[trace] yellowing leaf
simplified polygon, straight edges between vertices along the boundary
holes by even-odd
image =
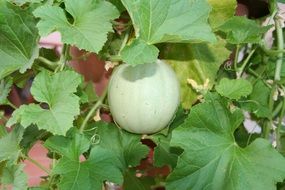
[[[236,12],[237,2],[236,0],[208,0],[209,3],[212,7],[209,18],[210,25],[215,29],[224,23],[230,18],[234,16],[235,12]]]
[[[181,99],[183,108],[189,109],[193,103],[197,100],[197,93],[187,81],[190,78],[196,81],[197,84],[202,85],[206,83],[207,79],[210,80],[206,88],[211,89],[214,83],[218,69],[230,55],[230,51],[225,48],[226,42],[220,38],[217,44],[167,44],[161,47],[161,58],[166,60],[173,68],[177,75],[180,82],[181,90]]]

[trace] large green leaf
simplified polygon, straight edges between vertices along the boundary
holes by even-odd
[[[161,58],[166,60],[173,68],[177,75],[180,82],[181,90],[181,96],[182,106],[188,110],[197,99],[197,94],[195,90],[187,83],[187,79],[193,79],[200,85],[204,84],[208,78],[209,80],[209,89],[214,84],[217,72],[220,66],[229,56],[231,52],[225,48],[226,44],[225,40],[219,39],[218,43],[214,44],[204,44],[206,43],[198,44],[167,44],[161,48]]]
[[[234,44],[251,43],[258,43],[261,39],[264,33],[268,31],[272,26],[265,26],[263,27],[253,20],[248,19],[245,17],[237,16],[235,16],[231,18],[221,26],[219,28],[220,31],[224,32],[227,36],[227,41],[230,43]]]
[[[14,111],[12,116],[6,125],[10,126],[16,123],[21,123],[25,128],[33,124],[37,125],[39,129],[44,129],[54,134],[65,135],[68,130],[73,126],[73,121],[75,116],[79,114],[79,98],[74,93],[81,82],[81,78],[80,75],[72,71],[65,71],[51,75],[45,71],[36,76],[32,85],[31,92],[34,98],[44,106],[46,107],[42,109],[41,104],[35,104],[23,105],[18,109]],[[44,103],[49,106],[43,105]]]
[[[90,141],[84,136],[79,134],[75,134],[73,138],[68,138],[60,136],[55,136],[50,138],[46,141],[45,146],[51,150],[58,153],[62,155],[62,157],[58,163],[52,171],[53,174],[57,174],[61,175],[61,180],[59,184],[59,189],[64,190],[79,190],[83,189],[85,190],[102,189],[103,183],[106,180],[121,184],[123,180],[121,171],[119,167],[119,161],[112,152],[102,148],[98,146],[93,148],[92,149],[89,156],[87,160],[80,162],[80,155],[88,150],[90,145]]]
[[[243,115],[241,111],[237,110],[231,113],[227,107],[227,101],[216,95],[212,94],[208,94],[206,98],[206,102],[193,107],[189,116],[183,125],[174,130],[172,138],[171,145],[180,147],[184,149],[183,154],[179,158],[177,166],[168,178],[167,188],[173,190],[187,190],[189,189],[198,190],[202,189],[217,190],[223,189],[232,190],[257,189],[262,190],[272,190],[276,189],[276,183],[282,181],[285,177],[285,158],[277,152],[267,140],[262,139],[258,139],[254,141],[248,146],[244,148],[239,147],[235,141],[233,134],[235,130],[239,127],[243,120]]]
[[[115,6],[110,3],[106,1],[96,0],[64,0],[66,10],[73,18],[73,23],[69,22],[67,18],[63,9],[57,6],[44,5],[38,8],[34,11],[34,15],[41,19],[37,25],[41,36],[45,36],[55,30],[60,32],[62,36],[62,40],[65,44],[75,45],[79,48],[98,53],[100,51],[107,39],[107,33],[112,31],[112,25],[110,21],[118,17],[119,13]]]
[[[208,0],[209,4],[212,6],[212,10],[209,17],[209,20],[211,27],[215,29],[224,23],[230,18],[234,16],[235,12],[236,12],[237,2],[236,0]]]
[[[9,161],[9,163],[16,163],[20,154],[21,150],[19,144],[22,138],[23,134],[23,128],[19,126],[16,126],[11,132],[0,138],[0,162],[5,161]]]
[[[5,187],[7,184],[7,187],[12,186],[12,189],[15,190],[27,190],[27,177],[23,170],[25,165],[23,164],[20,164],[16,165],[6,165],[3,169],[2,176],[0,176],[0,184],[1,184]]]
[[[208,16],[210,11],[210,7],[206,0],[139,0],[135,1],[131,0],[122,0],[122,2],[126,8],[132,20],[136,34],[136,38],[140,40],[140,46],[150,46],[146,49],[155,49],[154,44],[165,42],[177,43],[182,42],[187,42],[208,41],[213,42],[215,41],[215,37],[210,28],[207,22]],[[139,51],[141,50],[132,44],[126,47],[128,53],[123,54],[122,59],[129,64],[137,64],[151,62],[155,62],[154,56],[151,61],[150,61],[145,52]],[[140,62],[129,56],[124,56],[125,54],[130,55],[131,53],[140,58]],[[131,43],[137,43],[136,40]],[[137,49],[131,49],[132,46]]]
[[[39,40],[38,32],[36,28],[36,21],[29,9],[22,9],[7,2],[2,0],[0,3],[0,55],[1,59],[0,64],[0,79],[10,74],[15,71],[20,70],[21,73],[25,72],[29,68],[31,67],[34,60],[38,55],[39,51],[38,44],[38,38]]]
[[[251,94],[253,88],[251,83],[248,81],[244,79],[235,79],[231,80],[227,78],[222,78],[219,83],[215,88],[219,94],[228,98],[237,100],[241,98],[242,97],[249,96],[247,95]]]

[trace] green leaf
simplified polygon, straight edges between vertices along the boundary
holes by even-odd
[[[54,152],[61,154],[64,157],[62,158],[67,158],[75,161],[79,161],[79,159],[80,155],[81,155],[89,149],[90,145],[90,141],[83,135],[76,133],[72,137],[54,136],[48,138],[44,144],[45,147]]]
[[[94,87],[94,83],[89,81],[90,82],[85,82],[81,83],[81,84],[78,89],[78,92],[75,94],[78,95],[80,98],[80,103],[85,104],[83,103],[88,103],[97,101],[98,100],[98,96],[97,95]]]
[[[123,60],[127,63],[133,65],[135,65],[147,63],[155,63],[155,62],[157,59],[159,52],[159,50],[153,45],[149,45],[144,42],[144,41],[139,40],[135,40],[129,45],[128,45],[122,50],[121,55]]]
[[[0,177],[0,181],[3,186],[7,185],[11,185],[13,188],[13,190],[25,190],[28,188],[27,183],[27,177],[23,170],[25,166],[24,164],[21,164],[17,165],[7,165],[3,170],[2,176]]]
[[[159,133],[153,135],[149,137],[156,145],[154,149],[154,153],[153,157],[154,161],[154,166],[159,167],[161,167],[167,165],[171,166],[173,169],[176,165],[177,161],[180,151],[172,147],[170,147],[170,142],[172,135],[172,131],[176,128],[182,124],[187,117],[187,115],[182,108],[183,107],[180,107],[177,112],[175,118],[169,127],[169,131],[167,135],[166,135]]]
[[[142,63],[146,61],[151,62],[155,62],[154,57],[157,51],[153,44],[168,42],[174,43],[187,42],[198,42],[205,41],[214,42],[216,39],[207,22],[208,16],[210,11],[210,7],[206,0],[202,0],[198,1],[194,0],[177,0],[173,1],[169,0],[149,0],[151,1],[141,0],[136,1],[130,0],[122,0],[122,2],[126,8],[132,20],[135,29],[136,39],[131,46],[127,46],[127,51],[132,53],[134,57],[130,58],[131,54],[129,53],[127,57],[123,55],[123,60],[128,63],[133,60],[130,64]],[[142,59],[137,56],[142,55],[141,48],[137,48],[139,43],[139,47],[143,47],[143,49],[147,49],[147,53],[143,54]],[[135,62],[136,57],[140,58]],[[129,49],[133,47],[133,51]]]
[[[81,82],[81,78],[80,75],[72,71],[65,71],[51,75],[45,71],[37,75],[33,83],[31,88],[31,92],[36,101],[43,103],[41,104],[36,104],[22,105],[18,110],[14,111],[12,117],[8,120],[7,126],[10,126],[16,123],[20,123],[25,128],[33,124],[37,125],[39,129],[43,129],[48,131],[54,134],[65,135],[68,130],[73,127],[73,123],[74,117],[78,115],[80,111],[79,108],[79,98],[74,93]],[[41,107],[44,103],[48,105],[45,109]]]
[[[60,136],[56,136],[52,137],[46,141],[45,146],[51,150],[63,155],[63,156],[55,167],[52,171],[53,174],[57,174],[61,175],[61,180],[58,186],[59,189],[66,190],[79,190],[83,189],[85,190],[102,189],[103,183],[106,180],[120,184],[123,180],[120,168],[116,166],[119,161],[116,158],[111,151],[105,150],[98,146],[93,148],[92,149],[89,156],[87,160],[80,162],[79,158],[81,154],[88,150],[90,145],[90,141],[84,136],[79,134],[75,134],[73,138],[68,138]]]
[[[60,32],[62,36],[62,41],[67,44],[74,45],[81,49],[85,49],[85,50],[98,53],[100,51],[107,39],[107,33],[112,31],[112,25],[110,21],[118,17],[119,15],[118,11],[115,6],[108,2],[99,0],[83,0],[79,1],[75,0],[65,0],[65,6],[66,10],[73,18],[74,22],[70,23],[66,17],[64,10],[62,8],[55,6],[45,5],[38,8],[34,11],[34,15],[41,19],[37,25],[41,36],[45,36],[52,32],[56,30]]]
[[[10,78],[6,80],[4,80],[4,79],[0,81],[0,105],[3,104],[9,103],[8,102],[7,98],[10,92],[13,82],[11,78]]]
[[[245,97],[251,94],[253,88],[250,82],[244,79],[234,79],[222,78],[219,83],[215,88],[218,93],[223,96],[228,98],[237,100],[241,98],[241,97]]]
[[[17,126],[9,133],[7,135],[0,138],[0,162],[8,160],[11,164],[16,163],[20,154],[21,150],[19,144],[21,140],[23,135],[23,131],[24,131],[22,127]]]
[[[107,151],[109,151],[113,153],[120,161],[121,162],[120,167],[123,170],[127,169],[129,166],[134,167],[138,165],[142,159],[146,157],[149,151],[148,147],[142,144],[140,140],[142,136],[130,133],[129,133],[123,130],[112,124],[102,122],[98,122],[100,123],[97,123],[96,134],[97,134],[99,138],[99,142],[97,146]]]
[[[233,136],[234,131],[238,128],[243,120],[243,114],[239,109],[231,113],[227,107],[227,101],[214,94],[208,94],[206,97],[206,102],[199,104],[191,109],[191,112],[184,124],[174,130],[172,138],[171,145],[180,147],[185,150],[179,159],[177,166],[168,178],[167,188],[173,190],[185,190],[189,189],[198,190],[202,189],[217,190],[223,189],[232,190],[256,189],[265,190],[272,190],[276,189],[276,183],[282,181],[285,177],[285,158],[277,152],[267,140],[261,139],[257,139],[244,149],[237,145]]]
[[[140,177],[136,177],[136,172],[133,170],[129,170],[131,171],[126,172],[124,176],[124,180],[123,189],[126,190],[152,190],[152,188],[151,187],[155,185],[155,179],[151,177],[147,176],[147,177],[144,176]]]
[[[126,8],[130,15],[135,28],[136,33],[136,37],[143,40],[149,44],[153,44],[165,42],[182,42],[205,41],[215,42],[215,37],[210,28],[207,22],[208,16],[210,11],[210,7],[206,0],[198,0],[200,1],[192,0],[177,0],[173,1],[169,0],[152,0],[148,1],[142,0],[135,1],[131,0],[122,0],[122,2]]]
[[[32,126],[27,127],[24,132],[23,137],[23,138],[20,143],[21,149],[22,147],[22,152],[27,155],[28,153],[35,143],[36,143],[44,137],[45,137],[45,133],[47,136],[47,134],[44,130],[40,130],[34,125],[30,125]]]
[[[109,33],[108,35],[108,39],[101,51],[100,51],[98,55],[101,60],[108,60],[110,57],[110,55],[119,55],[120,51],[121,51],[121,47],[124,40],[125,35],[121,35],[117,33]]]
[[[236,143],[241,147],[243,148],[245,147],[249,144],[256,139],[262,135],[260,134],[252,133],[248,133],[248,132],[245,127],[239,127],[234,133]]]
[[[258,24],[253,20],[248,19],[245,17],[238,16],[234,16],[226,22],[221,26],[219,28],[220,31],[224,32],[227,36],[227,41],[232,44],[253,43],[259,43],[264,33],[268,31],[272,26],[265,26],[263,27]]]
[[[246,110],[252,113],[256,116],[260,118],[271,118],[271,112],[269,108],[268,109],[268,104],[271,91],[271,89],[267,86],[265,85],[263,81],[259,80],[253,85],[253,89],[252,92],[249,96],[247,101],[242,103],[241,102],[241,107]]]
[[[125,11],[125,7],[123,5],[121,1],[115,0],[107,0],[110,2],[114,5],[116,6],[120,13],[124,11]]]
[[[197,94],[195,90],[187,83],[187,79],[193,79],[200,85],[204,84],[208,78],[210,82],[208,87],[211,88],[214,84],[217,73],[221,65],[229,56],[231,52],[225,48],[226,44],[225,40],[219,39],[217,44],[212,44],[167,44],[160,48],[161,52],[161,58],[166,60],[166,62],[170,64],[176,73],[180,82],[181,92],[181,100],[183,108],[188,109],[197,101]]]
[[[14,3],[19,6],[21,6],[27,3],[40,3],[44,0],[7,0],[10,2]]]
[[[2,138],[2,137],[7,135],[8,133],[5,126],[4,126],[0,124],[0,138]],[[4,113],[2,112],[0,112],[0,117],[1,119],[4,115]]]
[[[283,130],[281,131],[279,140],[279,144],[277,148],[278,152],[280,152],[284,157],[285,155],[285,139],[284,126],[282,126]]]
[[[224,23],[230,18],[233,17],[236,11],[237,4],[236,0],[208,0],[209,4],[212,6],[212,10],[209,17],[209,21],[212,27],[212,28],[216,29],[217,28]]]
[[[20,70],[21,73],[23,73],[32,66],[34,59],[37,58],[39,52],[38,43],[39,38],[37,29],[36,28],[36,21],[32,14],[30,9],[22,9],[18,7],[4,1],[0,1],[0,55],[1,59],[0,70],[0,79],[1,79],[15,71]]]

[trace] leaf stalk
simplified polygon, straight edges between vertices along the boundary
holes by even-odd
[[[104,91],[102,95],[100,97],[96,103],[91,109],[88,113],[83,122],[80,128],[80,133],[84,133],[83,132],[88,122],[98,109],[102,106],[105,99],[107,95],[108,87],[109,86],[107,86]]]

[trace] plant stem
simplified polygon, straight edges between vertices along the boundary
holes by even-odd
[[[269,107],[271,111],[271,114],[273,111],[273,106],[274,102],[273,99],[273,95],[277,89],[278,88],[277,83],[281,78],[281,74],[283,58],[283,54],[285,54],[281,51],[284,49],[284,40],[282,28],[280,19],[279,19],[276,15],[274,19],[277,37],[277,50],[280,51],[277,55],[276,66],[274,78],[274,84],[272,89],[270,98],[269,103]],[[278,124],[277,128],[275,132],[276,138],[277,147],[279,147],[280,129],[283,117],[284,117],[284,112],[285,106],[284,99],[282,100],[283,102],[282,109],[280,115]],[[270,121],[271,126],[272,126],[273,114]]]
[[[119,51],[119,57],[120,55],[120,54],[123,49],[126,45],[128,41],[130,32],[130,30],[127,30],[122,43]]]
[[[283,97],[282,103],[282,107],[278,122],[278,124],[275,132],[276,132],[275,134],[276,136],[277,150],[280,146],[280,130],[282,123],[283,117],[284,119],[285,111],[285,100]]]
[[[238,68],[237,69],[237,78],[240,78],[245,68],[245,67],[248,63],[253,54],[255,53],[256,49],[255,47],[249,54],[243,62],[242,66]]]
[[[279,18],[275,18],[275,25],[277,36],[277,45],[278,51],[280,51],[277,56],[278,56],[278,58],[276,62],[276,67],[274,80],[276,81],[280,81],[281,77],[280,78],[281,73],[283,58],[283,54],[285,54],[281,51],[284,49],[284,40],[283,33],[281,25]]]
[[[272,114],[272,118],[275,118],[279,113],[282,109],[283,105],[283,101],[281,102],[279,102],[279,103],[275,108]]]
[[[251,74],[255,77],[259,79],[262,79],[261,75],[255,72],[253,69],[249,68],[248,70],[250,74]]]
[[[117,62],[122,61],[122,59],[120,55],[112,55],[114,56],[110,56],[109,59],[109,60],[113,62]]]
[[[101,107],[106,110],[109,111],[110,110],[109,106],[105,104],[101,104]]]
[[[21,156],[35,165],[39,168],[46,172],[49,176],[50,175],[50,171],[38,162],[37,161],[33,159],[28,156],[24,155]]]
[[[270,56],[274,56],[279,54],[280,53],[285,53],[285,50],[279,50],[271,49],[267,49],[263,47],[262,46],[262,51],[264,51],[264,53]]]
[[[49,67],[53,68],[56,64],[57,66],[57,63],[55,62],[53,62],[49,60],[44,57],[40,57],[42,56],[38,57],[37,59]]]
[[[7,117],[2,115],[0,118],[0,120],[3,119],[6,123],[9,119]]]
[[[8,105],[14,109],[15,109],[15,110],[19,108],[11,102],[9,100],[7,104]]]
[[[98,109],[102,106],[104,99],[106,98],[107,92],[108,87],[107,86],[103,93],[100,97],[96,103],[91,109],[88,113],[83,122],[80,128],[80,133],[84,133],[83,132],[87,124],[90,119],[94,114],[97,110]]]
[[[234,62],[234,68],[236,72],[237,70],[238,57],[239,55],[240,45],[238,44],[236,47],[235,55]]]
[[[66,44],[64,44],[61,56],[60,55],[59,65],[56,69],[55,72],[62,71],[63,71],[64,68],[67,60],[67,58],[69,54],[70,46]]]
[[[270,112],[271,114],[271,116],[268,122],[267,121],[265,127],[264,132],[264,136],[267,140],[269,137],[270,131],[272,127],[273,123],[273,119],[272,115],[274,104],[274,99],[273,99],[275,91],[276,91],[277,87],[277,85],[275,84],[273,84],[270,95],[269,100],[269,104],[268,102]]]

